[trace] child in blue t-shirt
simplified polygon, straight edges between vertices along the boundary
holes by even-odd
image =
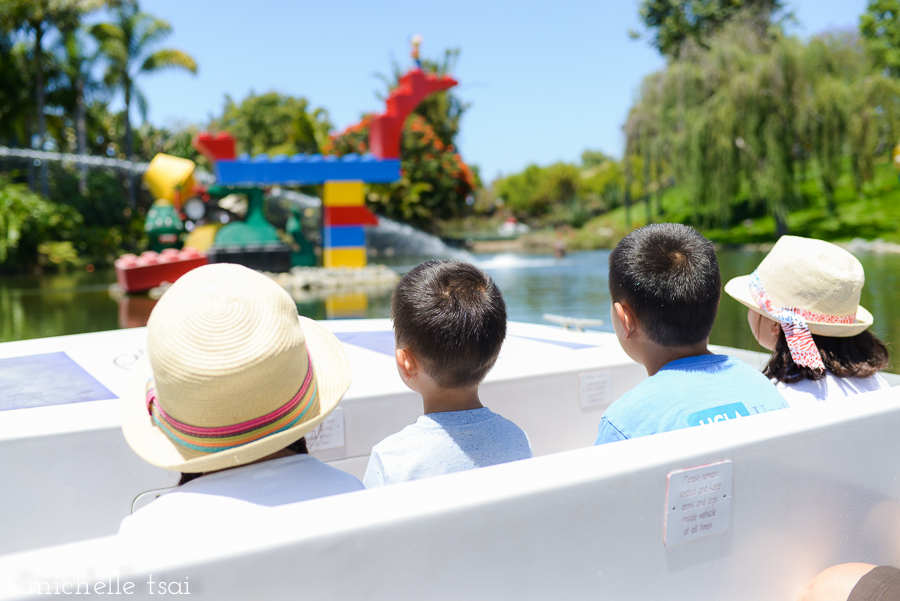
[[[392,296],[391,313],[394,325],[398,372],[406,385],[423,397],[424,415],[401,431],[388,437],[373,448],[363,481],[367,488],[445,474],[532,457],[530,443],[524,432],[513,423],[482,406],[478,393],[479,385],[495,363],[506,334],[506,307],[499,288],[484,272],[470,264],[457,261],[428,261],[417,266],[402,278]]]
[[[728,356],[712,354],[707,347],[721,294],[721,279],[713,244],[692,228],[679,224],[667,223],[650,225],[636,230],[620,241],[609,257],[609,288],[612,301],[611,320],[621,346],[631,358],[645,366],[650,377],[612,404],[602,417],[595,445],[673,430],[742,418],[788,407],[777,390],[762,374],[746,364]]]

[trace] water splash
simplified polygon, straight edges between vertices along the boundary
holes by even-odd
[[[456,259],[462,261],[475,262],[474,256],[467,251],[450,247],[437,237],[414,228],[409,225],[400,223],[384,217],[379,217],[379,225],[366,228],[368,250],[372,262],[394,265],[414,265],[424,260],[433,259]]]
[[[487,270],[526,269],[537,268],[558,267],[569,264],[567,260],[561,260],[550,257],[532,257],[511,253],[504,253],[479,261],[477,266]]]

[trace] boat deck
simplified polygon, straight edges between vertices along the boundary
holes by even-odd
[[[134,599],[150,596],[148,581],[190,584],[190,594],[209,599],[296,599],[298,581],[308,599],[491,599],[552,598],[793,600],[806,582],[824,567],[849,560],[900,565],[900,457],[896,444],[900,423],[900,388],[874,392],[848,400],[592,447],[599,419],[607,405],[646,376],[621,350],[611,333],[579,333],[533,324],[511,324],[509,337],[481,392],[486,405],[522,426],[532,439],[535,459],[279,507],[236,536],[233,528],[183,540],[153,540],[135,548],[113,535],[139,493],[173,485],[177,476],[147,465],[130,451],[119,430],[118,406],[130,365],[144,348],[146,330],[138,329],[0,344],[0,369],[14,376],[0,385],[0,474],[4,482],[0,531],[0,599],[23,599],[65,583],[133,583]],[[422,410],[420,399],[404,387],[395,371],[388,320],[324,322],[345,343],[355,379],[339,409],[314,442],[314,454],[360,476],[372,445],[416,419]],[[725,349],[760,368],[763,358],[755,354]]]

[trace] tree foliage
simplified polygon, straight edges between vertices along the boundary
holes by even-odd
[[[109,88],[121,90],[125,101],[124,117],[126,154],[130,158],[133,154],[132,130],[130,120],[132,97],[136,100],[142,119],[146,120],[148,105],[146,98],[136,83],[136,79],[143,75],[170,69],[176,69],[196,73],[197,65],[193,58],[183,51],[171,48],[153,49],[172,33],[171,25],[166,21],[141,11],[137,0],[122,0],[114,4],[112,21],[95,24],[89,30],[97,41],[100,51],[108,63],[104,75],[104,82]]]
[[[319,153],[328,139],[328,134],[332,127],[327,110],[320,108],[313,109],[307,99],[270,92],[258,95],[252,92],[238,104],[226,94],[224,111],[221,118],[214,120],[213,127],[229,132],[235,137],[239,152],[244,152],[254,155],[261,153],[280,154]]]
[[[38,246],[48,241],[63,241],[71,238],[83,221],[81,215],[70,207],[57,205],[30,191],[23,184],[12,184],[0,178],[0,270],[5,271],[29,265],[37,264],[39,255]]]
[[[709,49],[689,42],[665,70],[645,77],[638,100],[632,108],[626,126],[626,156],[644,159],[644,180],[658,186],[662,178],[652,175],[669,169],[693,200],[697,226],[726,225],[749,210],[774,216],[778,235],[786,232],[786,215],[803,202],[797,191],[797,179],[808,170],[817,174],[830,211],[836,211],[833,195],[837,179],[849,163],[858,191],[871,174],[875,155],[890,145],[900,131],[900,84],[876,68],[855,36],[847,34],[823,35],[805,43],[774,30],[761,37],[754,22],[735,18],[709,39]]]
[[[900,76],[900,0],[869,0],[866,10],[860,18],[860,30],[866,41],[876,63],[880,67],[886,69],[895,77]]]
[[[639,10],[641,21],[650,33],[652,44],[664,55],[677,58],[688,43],[708,49],[710,39],[718,33],[724,25],[739,15],[753,15],[753,23],[760,34],[768,28],[773,14],[781,10],[783,6],[782,0],[642,0]]]
[[[532,164],[519,173],[500,178],[493,183],[493,191],[510,211],[521,220],[530,221],[536,225],[569,225],[578,228],[592,216],[619,206],[622,202],[623,178],[621,163],[599,151],[584,151],[580,165],[559,162],[545,167]]]

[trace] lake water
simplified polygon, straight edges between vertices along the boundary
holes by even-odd
[[[117,301],[108,292],[109,285],[116,281],[112,270],[47,276],[0,276],[0,342],[15,340],[107,330],[144,325],[154,302],[147,297],[132,297]],[[503,292],[511,320],[545,324],[542,317],[544,313],[605,320],[601,330],[611,331],[609,320],[610,301],[607,286],[607,251],[573,253],[559,261],[548,255],[492,254],[473,255],[475,262],[493,277]],[[900,342],[900,255],[859,255],[868,279],[860,302],[875,315],[874,332],[895,350]],[[724,294],[711,339],[712,343],[746,349],[758,350],[749,330],[744,307]],[[759,264],[766,253],[743,251],[722,251],[718,253],[723,283],[732,277],[749,273]],[[389,317],[390,293],[385,291],[356,298],[354,307],[358,316]],[[317,320],[337,315],[335,309],[339,304],[332,299],[297,303],[301,313]],[[395,265],[402,273],[412,265]]]

